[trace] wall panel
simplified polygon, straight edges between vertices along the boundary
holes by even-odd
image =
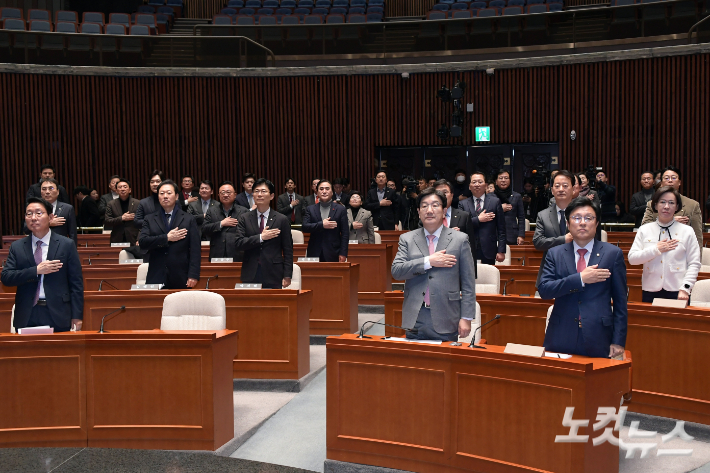
[[[287,176],[295,177],[299,192],[308,194],[311,177],[349,176],[355,188],[366,189],[374,167],[376,146],[471,145],[475,125],[491,125],[493,143],[559,142],[561,167],[578,171],[591,164],[604,166],[621,199],[628,204],[630,194],[637,190],[639,171],[674,163],[684,172],[683,193],[703,202],[708,194],[710,114],[710,66],[707,54],[647,59],[498,70],[493,75],[472,71],[413,74],[405,81],[399,74],[373,75],[257,77],[117,77],[21,74],[0,74],[0,167],[5,185],[0,190],[4,233],[17,232],[21,223],[22,203],[27,187],[38,178],[38,166],[46,161],[55,164],[60,182],[70,190],[78,184],[94,185],[104,194],[108,177],[116,172],[131,179],[135,197],[147,195],[148,172],[157,167],[176,179],[190,172],[197,179],[234,180],[239,188],[239,175],[247,170],[272,179],[280,192]],[[436,134],[439,125],[450,122],[450,106],[445,108],[435,96],[442,84],[451,87],[457,79],[467,82],[466,101],[473,103],[473,113],[466,115],[464,140],[440,142]],[[571,129],[578,133],[575,142],[569,139]]]

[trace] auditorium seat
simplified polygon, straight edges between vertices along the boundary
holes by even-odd
[[[549,12],[559,12],[563,10],[563,4],[561,3],[550,3],[549,5],[548,3],[548,8]]]
[[[99,12],[84,12],[82,19],[82,23],[96,23],[102,26],[105,24],[105,18],[103,13]]]
[[[145,26],[149,28],[150,34],[153,34],[159,31],[159,28],[156,20],[156,16],[153,14],[136,14],[134,25],[140,25]],[[160,33],[164,33],[167,31],[160,31]]]
[[[215,25],[232,25],[232,19],[230,16],[222,14],[218,14],[213,17],[212,24]]]
[[[506,4],[505,0],[493,0],[488,3],[488,7],[489,9],[494,8],[499,16],[501,13],[503,8],[505,8]]]
[[[276,9],[280,7],[279,2],[276,0],[265,0],[263,4],[263,7],[267,8],[271,8]]]
[[[460,337],[458,339],[458,343],[463,343],[470,344],[472,336],[473,336],[475,332],[475,345],[478,345],[481,339],[481,331],[476,329],[481,325],[481,311],[480,306],[477,301],[475,304],[475,317],[471,322],[471,331],[468,336],[464,338]]]
[[[533,5],[528,5],[526,13],[527,12],[528,14],[545,13],[548,11],[548,6],[545,4],[531,4]]]
[[[482,17],[489,17],[498,16],[498,10],[495,8],[486,8],[478,11],[477,16],[477,17],[481,18]]]
[[[137,9],[138,14],[139,13],[145,13],[154,14],[157,12],[156,11],[154,6],[146,5],[140,5]]]
[[[704,280],[697,281],[692,290],[690,306],[701,307],[710,307],[710,279]]]
[[[237,14],[237,10],[234,8],[223,8],[220,12],[221,15],[226,15],[233,19]]]
[[[109,16],[109,24],[120,24],[125,26],[125,28],[130,28],[131,23],[129,15],[124,13],[111,13]]]
[[[350,6],[348,1],[346,0],[334,0],[332,6],[335,7],[343,8],[347,9]]]
[[[126,33],[127,26],[123,24],[117,24],[111,23],[106,26],[105,34],[114,35],[125,35]]]
[[[276,17],[278,22],[280,23],[283,16],[290,15],[292,14],[292,10],[288,8],[279,8],[275,10],[275,15]]]
[[[77,26],[75,23],[69,22],[58,22],[55,26],[55,31],[61,33],[76,33],[77,31]]]
[[[115,38],[106,37],[100,39],[101,43],[101,50],[105,52],[114,52],[118,50],[118,44],[119,40]],[[106,35],[126,35],[127,29],[128,29],[125,25],[121,24],[111,24],[106,25],[105,32]]]
[[[418,37],[418,39],[428,42],[435,38],[438,38],[440,43],[442,39],[441,30],[441,22],[433,23],[423,22],[420,26]],[[427,20],[442,20],[446,19],[446,13],[443,11],[438,11],[434,10],[427,13]]]
[[[601,241],[604,242],[608,242],[608,235],[606,231],[605,230],[601,230]]]
[[[243,0],[230,0],[227,5],[228,8],[233,9],[243,8],[244,4]]]
[[[235,16],[235,24],[237,16],[252,16],[255,14],[255,10],[252,8],[242,8],[241,10],[240,8],[238,15]]]
[[[226,306],[224,298],[219,294],[208,291],[183,291],[167,295],[164,299],[160,330],[226,330]]]
[[[521,15],[522,13],[522,8],[519,6],[508,6],[510,7],[505,7],[502,12],[502,16],[517,15]]]
[[[312,10],[312,14],[315,14],[320,15],[324,17],[328,17],[326,16],[329,15],[330,12],[328,8],[319,8],[317,7]]]
[[[500,271],[494,265],[479,264],[477,266],[476,291],[477,293],[492,294],[500,294]]]
[[[301,8],[311,8],[311,10],[314,6],[314,4],[312,0],[299,0],[298,3],[298,7]]]
[[[141,285],[146,284],[147,275],[149,267],[149,263],[142,263],[138,266],[137,271],[136,280],[136,284]]]
[[[289,28],[287,31],[287,41],[292,42],[300,42],[308,40],[308,30],[305,28]],[[300,25],[300,19],[295,15],[286,15],[282,17],[281,22],[282,25]]]
[[[531,227],[531,225],[529,219],[525,219],[525,231],[530,231]]]
[[[432,11],[442,11],[446,12],[449,11],[450,7],[450,5],[441,3],[437,3],[432,7]],[[352,11],[352,6],[351,9]]]
[[[382,14],[385,12],[384,11],[383,7],[379,6],[369,6],[366,11],[366,13],[377,13]],[[466,7],[466,4],[458,4],[460,5],[464,5],[464,7]],[[465,8],[463,8],[463,9],[467,9]]]
[[[72,11],[61,10],[56,12],[55,17],[55,24],[61,21],[68,22],[72,22],[78,24],[78,16],[76,12]]]
[[[301,288],[301,280],[302,280],[300,267],[294,263],[293,268],[291,280],[291,284],[287,287],[283,287],[283,289],[300,290]]]
[[[166,5],[170,7],[174,10],[175,14],[175,17],[178,18],[182,16],[183,1],[181,0],[167,0],[167,1]]]
[[[361,7],[352,7],[349,9],[349,13],[352,14],[360,14],[365,15],[365,8]]]
[[[280,4],[281,7],[284,8],[289,8],[293,10],[294,9],[297,7],[295,0],[282,0]]]
[[[0,20],[13,19],[18,19],[24,21],[23,12],[21,9],[17,8],[6,7],[2,7],[0,10]]]
[[[40,9],[30,9],[28,12],[28,21],[36,20],[40,20],[44,21],[51,22],[51,17],[49,11]]]
[[[304,244],[304,235],[302,231],[292,229],[291,231],[293,243],[296,244]]]
[[[367,16],[367,21],[368,23],[375,22],[381,22],[382,20],[382,14],[376,13],[368,13]]]
[[[482,9],[487,8],[487,3],[482,1],[475,1],[470,3],[470,9],[472,12],[473,16],[477,16],[477,11]]]
[[[150,34],[150,30],[148,26],[142,25],[132,25],[129,31],[129,35],[136,35],[149,36]]]
[[[89,23],[85,22],[80,25],[80,32],[84,34],[102,34],[103,30],[102,25],[97,23]]]
[[[352,13],[348,15],[348,23],[366,23],[367,21],[367,16],[362,14],[354,14]]]
[[[510,246],[506,244],[506,248],[505,257],[503,262],[499,262],[497,261],[496,260],[495,265],[506,266],[510,266],[511,264],[511,251]]]
[[[347,12],[347,8],[335,7],[334,7],[330,9],[331,14],[340,14],[346,16],[347,16],[348,10]]]
[[[247,0],[245,6],[245,7],[250,8],[258,9],[262,7],[261,1],[259,0]]]

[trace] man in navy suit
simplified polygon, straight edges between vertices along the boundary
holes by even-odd
[[[554,308],[550,316],[544,343],[545,348],[549,351],[603,358],[623,356],[627,330],[627,291],[626,268],[622,249],[595,239],[596,228],[601,218],[601,211],[597,205],[585,197],[578,197],[570,202],[565,211],[568,230],[572,236],[572,241],[549,249],[543,263],[542,275],[538,289],[542,299],[555,299]]]
[[[53,218],[50,222],[50,227],[54,233],[64,236],[72,240],[77,244],[77,227],[75,211],[72,205],[58,201],[59,193],[59,184],[54,178],[42,179],[40,183],[40,189],[42,198],[48,202],[52,207]],[[28,234],[30,233],[25,221],[23,224],[23,233]]]
[[[26,206],[25,222],[32,235],[13,242],[0,278],[4,286],[16,286],[14,325],[15,329],[47,325],[54,328],[55,332],[68,331],[73,328],[80,331],[83,317],[84,293],[81,263],[75,243],[71,240],[50,230],[50,224],[54,217],[51,204],[40,198],[30,197]]]
[[[505,259],[506,245],[506,233],[504,212],[500,200],[493,194],[486,194],[486,182],[484,173],[476,172],[471,175],[470,189],[473,196],[459,202],[458,208],[470,214],[473,228],[473,233],[476,239],[476,259],[485,264],[493,265],[497,261],[501,262]]]
[[[244,173],[241,184],[245,192],[240,192],[236,197],[236,203],[242,207],[244,207],[249,210],[255,209],[255,204],[252,192],[254,184],[256,180],[256,176],[251,173]]]
[[[318,195],[319,203],[307,207],[304,217],[302,229],[306,233],[310,233],[307,251],[307,257],[319,257],[321,262],[343,262],[347,261],[349,231],[348,219],[345,207],[332,202],[333,193],[332,184],[327,180],[321,180],[318,184]]]
[[[199,279],[201,252],[200,234],[193,216],[182,210],[181,205],[177,205],[180,194],[180,190],[177,184],[171,180],[165,180],[158,187],[159,210],[146,216],[139,237],[140,249],[149,253],[150,262],[146,280],[146,284],[164,284],[166,289],[182,289],[195,287]]]
[[[141,200],[140,201],[135,213],[134,224],[139,230],[142,229],[145,217],[157,211],[160,207],[158,200],[158,187],[165,179],[164,173],[162,171],[155,169],[151,174],[149,182],[151,193],[149,196]]]
[[[387,180],[387,175],[385,171],[379,171],[375,176],[376,187],[369,190],[363,207],[372,213],[374,225],[380,230],[394,230],[399,221],[400,212],[399,211],[399,199],[396,192],[386,186]]]

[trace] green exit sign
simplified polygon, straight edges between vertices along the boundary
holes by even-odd
[[[488,142],[491,140],[490,135],[490,127],[486,126],[482,126],[480,127],[476,127],[475,129],[476,137],[476,141],[479,142]]]

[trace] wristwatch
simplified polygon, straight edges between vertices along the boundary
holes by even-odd
[[[689,284],[685,284],[684,287],[684,289],[689,295],[691,291],[690,286]]]

